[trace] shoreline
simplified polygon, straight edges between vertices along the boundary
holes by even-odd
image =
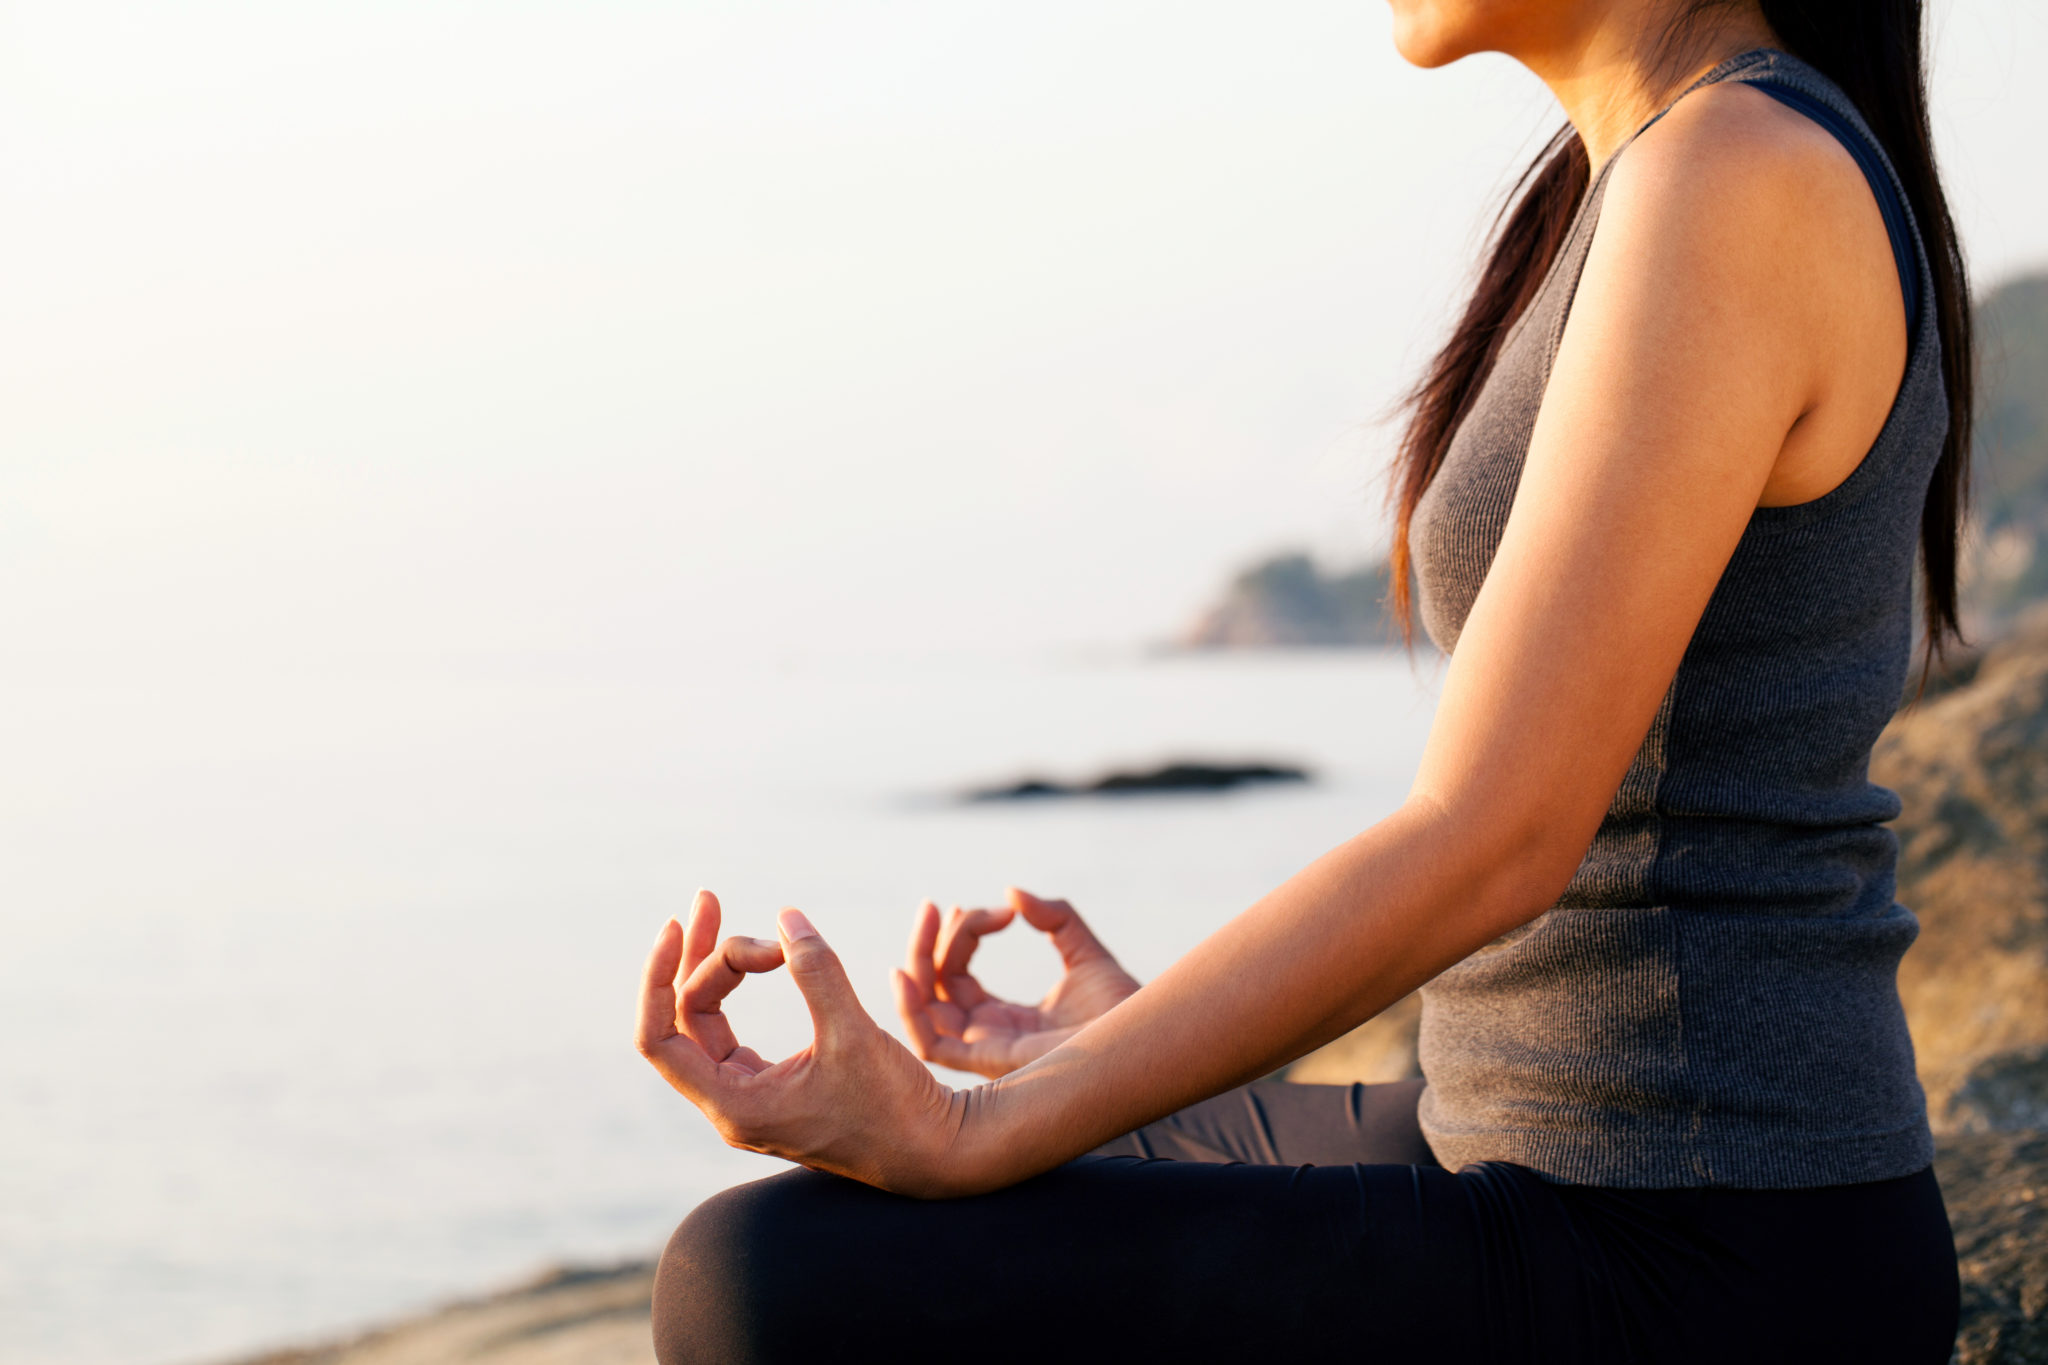
[[[442,1365],[455,1359],[493,1365],[654,1365],[649,1319],[654,1261],[636,1260],[596,1266],[559,1266],[508,1288],[467,1296],[406,1316],[312,1344],[279,1348],[233,1358],[222,1365]]]

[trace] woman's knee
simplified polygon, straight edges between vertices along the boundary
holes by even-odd
[[[697,1365],[702,1362],[736,1365],[788,1358],[790,1319],[786,1311],[778,1322],[771,1296],[786,1307],[797,1284],[807,1277],[807,1250],[821,1245],[818,1224],[837,1178],[806,1171],[794,1171],[723,1191],[702,1203],[677,1227],[658,1264],[653,1294],[654,1343],[660,1365]]]

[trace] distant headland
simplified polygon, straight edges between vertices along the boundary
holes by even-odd
[[[1385,606],[1391,579],[1384,559],[1346,570],[1327,570],[1305,553],[1288,551],[1240,571],[1217,601],[1174,642],[1178,647],[1192,650],[1359,647],[1383,646],[1400,643],[1400,635]]]

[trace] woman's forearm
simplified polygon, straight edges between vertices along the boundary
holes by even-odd
[[[1051,1052],[999,1081],[959,1093],[956,1133],[945,1160],[947,1193],[970,1193],[1010,1184],[1219,1091],[1259,1077],[1367,1019],[1472,951],[1537,914],[1550,899],[1527,875],[1515,875],[1513,849],[1477,849],[1459,830],[1473,828],[1428,802],[1412,801],[1396,814],[1324,856],[1200,943],[1166,972]]]

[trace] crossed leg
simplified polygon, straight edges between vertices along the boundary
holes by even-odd
[[[662,1364],[857,1361],[926,1354],[937,1341],[975,1361],[1307,1360],[1501,1362],[1525,1358],[1534,1331],[1550,1342],[1579,1340],[1586,1319],[1583,1282],[1570,1253],[1570,1231],[1535,1176],[1512,1166],[1476,1167],[1455,1175],[1431,1163],[1413,1119],[1419,1082],[1382,1086],[1302,1086],[1260,1082],[1195,1106],[1026,1183],[977,1197],[924,1203],[810,1171],[793,1171],[715,1195],[682,1224],[662,1260],[655,1296],[655,1336]]]

